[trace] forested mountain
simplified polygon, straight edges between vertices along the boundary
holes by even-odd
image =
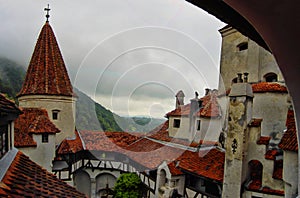
[[[16,63],[5,58],[0,58],[0,91],[5,94],[11,99],[16,99],[16,95],[20,90],[26,73],[25,68],[21,66]]]
[[[74,90],[78,97],[76,105],[76,126],[78,130],[93,130],[116,131],[143,132],[147,132],[151,130],[160,124],[165,120],[160,119],[141,117],[121,117],[107,109],[100,104],[94,101],[88,96],[79,90],[74,87]],[[25,67],[21,66],[14,62],[5,58],[0,58],[0,92],[5,94],[11,99],[16,100],[16,95],[20,90],[22,86],[23,81],[25,77],[26,71]]]

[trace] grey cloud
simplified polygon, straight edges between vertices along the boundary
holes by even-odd
[[[13,0],[9,1],[2,0],[0,4],[0,18],[1,22],[0,37],[0,56],[5,56],[27,66],[29,62],[38,34],[45,20],[43,8],[49,3],[51,10],[50,22],[56,35],[73,84],[81,90],[98,99],[100,103],[107,103],[112,93],[116,100],[120,102],[131,96],[131,100],[143,107],[143,102],[151,100],[173,101],[174,93],[181,89],[185,92],[187,100],[193,96],[195,89],[202,94],[205,87],[216,88],[218,80],[218,68],[220,53],[221,38],[217,30],[225,25],[218,20],[186,2],[179,0],[156,0],[150,1],[138,0],[91,0],[87,2],[76,0],[48,1],[50,2],[32,0],[24,1]],[[162,103],[167,107],[167,103]]]

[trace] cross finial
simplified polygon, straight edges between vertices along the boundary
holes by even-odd
[[[48,20],[50,16],[49,13],[49,12],[51,9],[49,7],[49,3],[47,7],[48,8],[44,8],[44,11],[46,11],[46,22],[50,21]]]

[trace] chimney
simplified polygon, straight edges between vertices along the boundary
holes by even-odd
[[[237,79],[237,83],[242,83],[243,81],[242,77],[242,73],[240,73],[236,74],[238,75]]]
[[[179,108],[184,105],[184,98],[185,96],[182,90],[178,91],[178,92],[175,97],[176,97],[176,107],[175,105],[176,109]]]
[[[195,93],[195,98],[190,100],[191,102],[189,118],[190,123],[189,124],[189,129],[190,135],[189,139],[192,140],[195,133],[195,126],[196,118],[195,114],[199,111],[202,106],[202,99],[201,101],[198,97],[198,93],[196,91]]]
[[[244,83],[247,83],[248,81],[248,77],[249,73],[247,72],[245,72],[244,75]]]
[[[205,95],[208,95],[211,90],[208,88],[206,88],[205,91]]]

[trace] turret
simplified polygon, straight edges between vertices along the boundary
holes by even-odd
[[[62,132],[56,136],[56,144],[58,144],[67,137],[70,137],[74,135],[75,127],[75,105],[76,99],[70,79],[61,53],[53,31],[49,23],[49,8],[47,8],[46,22],[41,31],[39,36],[29,64],[25,80],[21,90],[18,95],[19,104],[21,107],[38,108],[42,108],[46,109],[51,120]]]

